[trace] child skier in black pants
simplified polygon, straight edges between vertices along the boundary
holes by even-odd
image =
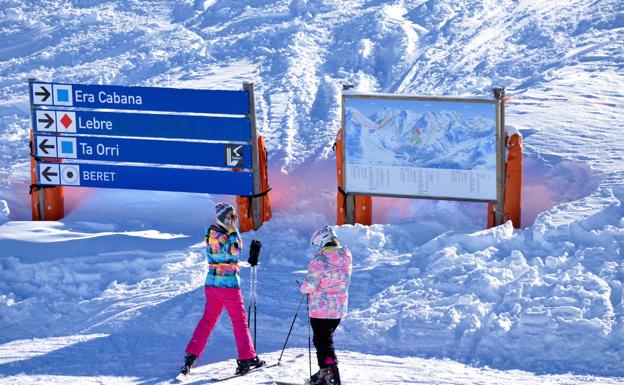
[[[320,370],[310,378],[310,385],[341,385],[337,359],[333,343],[333,334],[347,311],[348,293],[352,267],[352,257],[348,248],[340,245],[332,227],[326,226],[314,233],[311,240],[312,245],[319,249],[308,266],[308,272],[300,288],[301,292],[308,294],[308,308],[311,326],[314,332],[313,341],[317,351],[317,359]]]
[[[311,384],[323,384],[328,383],[333,385],[340,384],[339,375],[337,365],[337,358],[335,352],[333,340],[333,334],[340,323],[342,319],[332,319],[310,318],[310,321],[313,332],[313,341],[316,351],[318,365],[321,370],[311,377]],[[319,378],[324,369],[325,377],[336,378],[335,382],[324,382]]]

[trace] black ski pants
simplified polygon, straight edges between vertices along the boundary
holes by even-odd
[[[335,363],[337,363],[333,340],[333,334],[340,323],[342,319],[330,319],[310,318],[310,321],[313,332],[313,340],[316,350],[318,364],[320,368],[325,368],[329,366],[328,359],[329,357]]]

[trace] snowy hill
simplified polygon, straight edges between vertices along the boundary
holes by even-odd
[[[493,86],[508,87],[507,124],[519,129],[525,139],[524,229],[514,230],[508,224],[485,231],[485,204],[374,199],[374,226],[342,226],[336,231],[355,256],[349,314],[336,334],[338,353],[347,378],[359,383],[522,384],[624,383],[624,219],[624,136],[620,133],[624,114],[624,3],[616,0],[587,1],[357,0],[130,0],[75,0],[71,1],[5,0],[0,3],[0,299],[0,384],[66,383],[153,384],[167,381],[180,365],[185,345],[203,309],[203,227],[214,218],[213,203],[232,197],[118,190],[67,189],[67,218],[57,223],[30,223],[27,79],[32,78],[65,82],[203,88],[238,89],[245,80],[255,83],[258,126],[268,145],[274,218],[257,232],[244,234],[245,242],[259,238],[264,244],[259,268],[258,353],[273,360],[280,351],[299,298],[295,284],[308,262],[308,237],[317,226],[335,221],[336,180],[332,145],[340,123],[340,92],[344,83],[360,91],[429,95],[489,97]],[[196,383],[205,382],[216,373],[233,371],[235,352],[229,322],[223,316],[198,364]],[[302,316],[289,343],[286,365],[273,372],[277,376],[304,376],[307,371],[307,329]],[[232,383],[272,383],[268,370]],[[243,295],[247,296],[248,270],[243,269]]]

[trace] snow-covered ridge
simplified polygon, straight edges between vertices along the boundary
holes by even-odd
[[[558,68],[582,68],[590,62],[603,73],[617,70],[617,63],[622,54],[618,21],[622,11],[618,1],[610,0],[590,4],[578,1],[541,6],[528,1],[480,2],[426,1],[392,4],[381,1],[244,1],[184,2],[158,1],[146,6],[139,2],[74,1],[74,8],[37,1],[8,1],[0,21],[4,29],[3,38],[10,43],[0,51],[3,107],[19,101],[23,112],[27,110],[25,86],[27,77],[91,83],[223,87],[239,87],[243,81],[253,81],[257,86],[259,124],[273,158],[288,168],[320,154],[326,155],[339,124],[339,93],[342,84],[353,84],[360,90],[438,95],[489,96],[491,86],[507,86],[516,97],[528,92],[532,97],[546,82],[558,79]],[[581,97],[592,92],[574,91],[565,95]],[[513,121],[517,111],[512,109],[509,121]],[[562,96],[556,91],[545,96]],[[614,86],[615,97],[621,87]]]
[[[616,196],[605,196],[590,218],[570,218],[570,222],[558,224],[549,221],[547,216],[540,217],[533,228],[521,233],[514,233],[509,222],[503,227],[472,234],[468,237],[462,234],[443,235],[413,249],[404,262],[386,273],[395,277],[394,282],[370,301],[370,306],[352,312],[344,324],[349,336],[361,336],[350,341],[374,340],[389,351],[410,352],[432,356],[449,355],[504,368],[522,367],[541,372],[568,371],[622,374],[622,350],[618,347],[624,337],[622,319],[624,308],[621,279],[622,270],[618,244],[624,241],[623,192],[620,188]],[[358,349],[374,351],[364,343],[355,343]],[[407,345],[397,345],[395,341],[412,341]]]

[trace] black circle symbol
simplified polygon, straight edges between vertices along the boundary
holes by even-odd
[[[75,185],[79,184],[79,171],[76,166],[62,166],[62,184]]]

